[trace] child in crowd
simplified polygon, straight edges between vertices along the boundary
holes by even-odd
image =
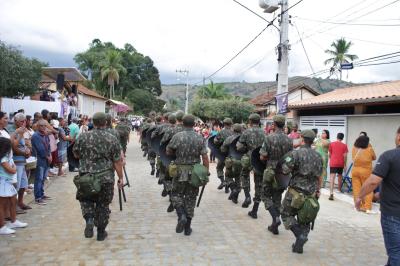
[[[0,235],[7,235],[15,233],[15,228],[23,228],[27,226],[27,223],[23,223],[16,219],[17,189],[16,191],[17,180],[16,171],[16,167],[13,161],[11,153],[11,142],[8,138],[0,137],[0,204]],[[7,226],[4,222],[5,218],[3,213],[8,206],[10,209],[10,217],[11,221]]]

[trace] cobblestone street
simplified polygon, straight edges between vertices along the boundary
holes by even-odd
[[[299,255],[291,253],[291,244],[295,241],[292,233],[281,228],[279,236],[274,236],[265,229],[271,220],[264,208],[260,208],[258,220],[254,220],[247,215],[248,209],[242,209],[243,193],[239,197],[240,204],[236,205],[227,200],[228,195],[216,189],[218,182],[215,172],[215,164],[210,165],[212,169],[211,182],[207,185],[200,208],[196,208],[192,226],[194,231],[190,237],[175,233],[176,213],[167,213],[168,199],[161,197],[161,189],[155,177],[150,176],[150,166],[142,155],[136,136],[131,138],[127,158],[127,169],[132,187],[126,189],[127,201],[122,212],[119,211],[117,189],[112,204],[111,222],[107,228],[109,235],[105,242],[98,242],[95,237],[89,240],[83,237],[84,221],[81,216],[79,204],[75,199],[75,187],[72,181],[73,174],[52,180],[46,193],[54,199],[45,206],[31,205],[34,209],[18,217],[29,224],[28,228],[18,230],[15,236],[0,236],[0,265],[297,265],[355,265],[370,266],[385,265],[386,257],[378,215],[368,215],[355,212],[350,204],[338,200],[330,202],[325,195],[321,199],[321,209],[315,225],[315,230],[311,232],[303,254]]]

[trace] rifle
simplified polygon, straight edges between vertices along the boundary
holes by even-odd
[[[201,201],[204,191],[206,185],[205,184],[202,188],[199,198],[197,203],[197,207],[199,207]]]

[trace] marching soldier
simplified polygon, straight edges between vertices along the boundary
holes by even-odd
[[[283,129],[285,125],[285,116],[281,115],[275,115],[273,118],[274,133],[268,135],[265,140],[260,150],[260,159],[266,162],[266,168],[264,172],[261,198],[265,205],[266,210],[268,210],[272,218],[272,224],[267,229],[274,234],[279,234],[278,228],[281,223],[280,218],[280,214],[282,195],[285,188],[280,186],[277,182],[276,174],[281,173],[281,167],[280,163],[284,155],[293,149],[293,141],[284,133]]]
[[[148,159],[150,163],[151,167],[151,175],[154,175],[156,170],[155,166],[156,160],[156,156],[157,156],[156,152],[152,149],[150,143],[148,143]],[[151,125],[148,130],[148,132],[149,132],[154,129],[154,130],[156,129],[158,125],[160,125],[162,121],[162,117],[161,116],[157,116],[155,122],[156,120],[155,124]]]
[[[242,168],[241,161],[235,159],[231,157],[227,157],[225,160],[225,173],[226,177],[225,182],[226,182],[226,186],[230,188],[231,192],[228,199],[233,201],[233,203],[238,204],[238,198],[241,188],[240,176]],[[225,154],[229,153],[229,148],[232,142],[241,134],[243,127],[239,124],[233,124],[233,135],[226,138],[221,147],[221,152]]]
[[[191,222],[194,215],[194,210],[197,196],[200,188],[193,186],[190,181],[195,164],[199,164],[202,158],[203,165],[209,170],[209,162],[207,154],[207,149],[203,138],[193,130],[195,119],[193,115],[184,115],[183,122],[184,130],[174,135],[169,143],[167,147],[167,153],[171,155],[175,154],[176,158],[175,163],[177,172],[173,177],[172,200],[173,204],[178,216],[178,222],[176,228],[176,232],[180,234],[183,230],[185,235],[190,235],[192,231],[191,226]]]
[[[323,167],[322,157],[315,151],[311,147],[315,138],[315,133],[311,130],[305,130],[301,132],[302,142],[300,149],[292,151],[285,156],[282,165],[282,170],[284,174],[292,174],[292,177],[289,184],[289,188],[282,203],[282,219],[286,229],[291,230],[297,239],[292,246],[293,253],[303,253],[303,247],[307,240],[308,235],[310,231],[310,224],[313,223],[319,210],[319,205],[318,200],[320,193],[320,188],[319,177],[322,173]]]
[[[148,130],[152,124],[152,122],[153,122],[151,118],[148,118],[143,124],[140,130],[140,138],[141,148],[144,153],[143,152],[143,157],[149,156],[148,155],[148,146],[149,146],[146,140],[145,136],[143,132]]]
[[[84,233],[85,237],[89,238],[93,237],[93,231],[95,225],[97,228],[97,240],[102,241],[108,236],[105,230],[109,220],[109,216],[110,212],[109,205],[112,202],[114,190],[114,169],[117,173],[118,177],[118,185],[121,189],[123,185],[123,171],[122,173],[123,162],[121,156],[121,150],[119,142],[115,136],[106,131],[106,117],[105,113],[100,112],[94,114],[93,119],[94,129],[79,136],[73,150],[75,157],[79,159],[79,176],[74,177],[74,182],[81,184],[84,182],[95,182],[99,183],[101,188],[97,194],[89,196],[90,191],[78,189],[76,197],[80,202],[83,217],[86,221],[86,225]],[[80,188],[85,187],[79,185]]]
[[[160,144],[162,145],[164,144],[168,144],[169,142],[175,134],[184,130],[184,128],[182,124],[182,120],[185,112],[179,111],[173,116],[176,118],[176,122],[166,129],[162,139],[161,140]],[[172,212],[174,209],[171,198],[172,188],[172,177],[169,175],[168,168],[165,170],[166,174],[164,184],[166,190],[168,195],[170,196],[170,204],[167,209],[167,212]],[[173,119],[169,117],[171,123]]]
[[[242,187],[244,191],[245,195],[245,200],[242,205],[243,208],[247,208],[251,204],[250,187],[250,179],[251,163],[250,158],[252,151],[262,145],[265,137],[264,132],[260,127],[260,115],[254,113],[249,116],[249,128],[244,131],[240,137],[237,143],[237,150],[247,153],[241,159],[242,164],[241,179]],[[253,209],[248,214],[253,217],[253,216],[257,217],[257,211],[261,200],[262,180],[262,173],[254,172],[254,180],[255,192]]]
[[[220,147],[223,143],[225,139],[226,139],[233,134],[231,127],[233,123],[231,118],[225,118],[223,122],[224,128],[218,133],[214,139],[214,144],[218,147]],[[226,186],[226,182],[224,180],[224,171],[223,171],[225,164],[224,166],[224,161],[222,161],[218,159],[218,162],[216,167],[217,173],[218,178],[221,180],[221,184],[218,187],[219,190],[225,187],[225,193],[229,193],[229,186]]]
[[[115,128],[115,129],[119,134],[119,140],[121,144],[124,154],[126,153],[127,145],[129,142],[129,140],[131,128],[127,123],[127,119],[125,118],[121,118],[120,122],[119,122]]]

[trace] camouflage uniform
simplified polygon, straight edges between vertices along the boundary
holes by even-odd
[[[237,143],[237,150],[242,151],[247,153],[242,157],[241,185],[246,195],[246,199],[242,206],[247,208],[251,202],[250,195],[250,173],[252,169],[250,161],[252,151],[262,145],[265,138],[264,131],[257,125],[253,124],[250,128],[246,129],[242,134]],[[254,177],[255,195],[253,199],[255,203],[259,204],[261,200],[262,180],[262,173],[254,172]]]
[[[111,134],[105,129],[95,129],[80,135],[75,144],[73,150],[74,154],[79,155],[79,174],[82,175],[88,173],[98,173],[102,179],[102,185],[100,193],[97,199],[93,200],[80,200],[83,217],[86,219],[90,218],[94,218],[94,225],[104,230],[108,223],[110,211],[109,204],[112,202],[114,189],[114,176],[113,163],[121,159],[121,150],[119,142],[116,137]],[[79,194],[76,198],[80,198]]]
[[[148,149],[148,159],[152,170],[151,171],[151,175],[154,175],[155,169],[156,159],[157,155],[155,151],[151,148],[151,144],[149,143],[147,143]],[[154,129],[155,130],[158,125],[151,125],[147,131],[147,132],[149,132]]]
[[[116,127],[115,129],[119,134],[119,139],[123,152],[126,153],[127,146],[131,129],[126,123],[125,121],[121,121]]]
[[[280,223],[279,219],[281,206],[282,194],[285,188],[279,187],[276,182],[276,173],[281,171],[280,162],[283,158],[284,155],[293,149],[293,141],[284,133],[282,129],[276,127],[275,132],[267,136],[260,150],[260,155],[267,157],[266,166],[264,173],[261,198],[265,205],[266,210],[270,211],[273,221],[273,226],[275,226],[274,232],[278,234],[277,228]],[[282,116],[283,121],[286,119]],[[274,228],[270,227],[271,231]]]
[[[285,156],[282,165],[282,171],[285,175],[290,173],[292,177],[289,184],[289,189],[285,196],[282,205],[282,219],[286,229],[291,229],[296,237],[296,242],[293,246],[293,252],[302,253],[302,248],[307,239],[308,234],[310,230],[310,224],[300,224],[296,218],[299,211],[299,208],[294,208],[292,202],[295,194],[300,193],[306,196],[311,196],[315,197],[315,193],[319,190],[319,176],[321,176],[323,169],[323,161],[321,156],[308,145],[306,144],[297,150],[293,150]],[[315,138],[315,134],[310,130],[306,130],[301,133],[303,138],[307,137],[311,139]]]
[[[150,128],[151,124],[151,120],[149,119],[143,123],[140,130],[141,134],[140,140],[141,144],[141,148],[143,152],[144,152],[143,157],[146,157],[148,154],[148,146],[149,146],[147,142],[146,141],[146,131]]]
[[[232,124],[232,119],[228,118],[224,120],[224,128],[215,136],[214,140],[214,144],[219,147],[220,147],[227,138],[233,134],[233,132],[231,129],[230,125]],[[225,165],[224,161],[218,160],[216,168],[217,172],[217,177],[221,180],[221,184],[218,188],[218,189],[222,189],[226,184],[224,180],[224,172],[223,170]],[[226,192],[229,192],[229,188],[230,187],[226,186]]]
[[[191,186],[188,181],[191,174],[191,167],[195,164],[201,162],[200,156],[207,154],[207,149],[203,138],[192,129],[190,128],[184,128],[184,130],[174,135],[166,148],[175,152],[176,158],[175,163],[178,169],[178,176],[173,178],[172,199],[173,204],[176,209],[183,207],[187,217],[193,218],[194,214],[194,209],[199,188]]]
[[[231,189],[231,193],[228,199],[232,200],[235,203],[237,203],[237,199],[239,194],[241,190],[241,186],[240,177],[242,168],[241,161],[228,156],[225,160],[225,175],[226,177],[225,182],[227,186]],[[229,153],[229,148],[231,144],[241,133],[235,131],[232,135],[225,139],[221,147],[221,152],[225,154]]]

